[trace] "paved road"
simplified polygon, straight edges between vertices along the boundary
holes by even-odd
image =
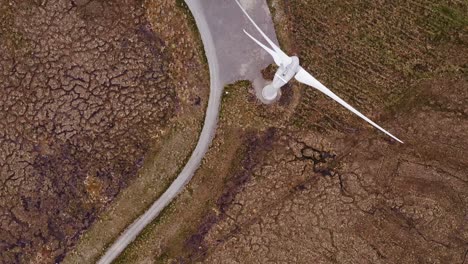
[[[164,193],[148,210],[126,229],[97,263],[104,264],[110,263],[121,254],[124,250],[149,223],[153,221],[166,206],[182,191],[184,187],[191,179],[208,149],[215,133],[223,88],[225,84],[241,79],[248,79],[253,80],[260,76],[260,69],[271,63],[271,58],[264,53],[245,37],[241,36],[241,27],[249,28],[249,23],[245,21],[243,15],[233,0],[185,0],[193,15],[202,39],[209,66],[210,76],[210,94],[203,128],[195,149],[187,163],[176,179]],[[274,30],[265,0],[257,1],[253,4],[249,1],[240,1],[260,20],[259,24],[265,28],[268,34],[275,40]],[[223,62],[220,68],[219,61]],[[214,39],[212,33],[216,34]]]

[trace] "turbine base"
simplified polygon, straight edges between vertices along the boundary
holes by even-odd
[[[270,84],[270,85],[265,86],[262,90],[262,96],[265,100],[270,101],[271,101],[275,100],[278,96],[278,91],[274,86]]]

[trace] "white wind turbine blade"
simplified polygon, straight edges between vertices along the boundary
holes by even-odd
[[[244,33],[248,36],[260,46],[270,54],[273,58],[275,62],[279,67],[281,63],[282,62],[280,57],[276,52],[272,50],[256,39],[252,36],[244,29]]]
[[[313,87],[317,89],[336,101],[346,108],[366,121],[383,132],[397,141],[401,143],[404,142],[394,136],[384,129],[369,119],[343,100],[327,88],[301,67],[300,68],[299,72],[295,75],[295,79],[302,83]]]
[[[278,55],[283,65],[287,65],[291,63],[292,61],[292,59],[286,54],[277,46],[276,46],[272,40],[268,38],[264,32],[260,29],[254,21],[249,15],[239,2],[240,1],[236,0],[236,2],[239,6],[243,12],[256,28],[261,34],[263,37]],[[281,64],[275,63],[279,66]]]

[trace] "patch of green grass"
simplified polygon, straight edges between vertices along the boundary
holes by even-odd
[[[423,26],[427,27],[431,33],[431,40],[437,42],[443,42],[450,41],[454,40],[462,44],[463,41],[458,35],[459,32],[467,29],[468,25],[468,17],[467,12],[462,10],[459,8],[442,4],[439,4],[432,8],[432,12],[421,22]]]
[[[143,230],[137,237],[124,251],[113,263],[120,264],[131,263],[134,253],[139,251],[135,247],[142,242],[149,240],[156,227],[170,214],[174,211],[174,202],[172,202],[161,211],[159,216],[148,225]]]
[[[168,263],[169,259],[170,261],[170,256],[166,253],[161,254],[159,257],[158,256],[155,260],[155,262],[160,264],[167,263]]]
[[[244,91],[245,89],[251,85],[250,81],[246,80],[242,80],[235,82],[236,83],[226,85],[224,88],[223,99],[222,97],[223,102],[233,97],[231,96],[236,93],[240,90]]]
[[[251,82],[247,80],[241,80],[236,82],[235,83],[226,85],[223,90],[221,106],[219,117],[221,120],[224,115],[225,115],[226,109],[226,104],[231,100],[237,96],[235,95],[239,93],[239,91],[246,92],[247,92],[247,88],[251,86]]]

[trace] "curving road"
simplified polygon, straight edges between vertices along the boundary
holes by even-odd
[[[184,187],[191,179],[208,149],[216,129],[223,86],[219,79],[219,72],[218,61],[212,36],[206,20],[204,16],[195,14],[203,14],[200,4],[196,1],[187,0],[186,2],[193,14],[201,36],[209,66],[210,78],[210,94],[204,123],[199,140],[190,158],[181,172],[176,179],[163,194],[148,210],[126,229],[101,258],[97,263],[104,264],[110,263],[121,254],[124,250],[149,223],[153,221],[166,206],[182,191]]]
[[[241,28],[249,28],[250,22],[245,21],[244,17],[235,2],[230,0],[185,0],[195,19],[204,47],[209,66],[210,78],[210,94],[203,127],[197,144],[190,158],[177,178],[163,194],[148,210],[126,229],[101,258],[97,263],[102,264],[110,263],[120,255],[124,250],[148,224],[152,222],[167,205],[179,194],[191,179],[208,149],[215,133],[219,112],[222,93],[224,85],[242,79],[254,80],[261,76],[260,70],[272,62],[271,57],[242,35],[232,32],[241,32]],[[272,21],[265,0],[254,3],[249,0],[241,0],[242,4],[248,8],[249,12],[253,12],[261,26],[272,39],[277,42]],[[216,39],[212,38],[215,33]],[[219,65],[220,60],[223,64]]]

